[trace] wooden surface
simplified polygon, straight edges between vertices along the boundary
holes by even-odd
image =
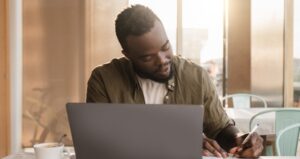
[[[294,4],[293,0],[286,0],[285,3],[285,40],[284,47],[285,51],[284,62],[284,106],[287,107],[291,107],[293,106],[294,96],[294,88],[293,84],[294,80],[294,64],[293,60],[294,44],[294,27],[293,29],[294,24],[293,20],[294,16],[293,17],[294,11],[293,3]]]
[[[8,155],[9,147],[9,103],[8,105],[9,97],[9,91],[8,87],[9,87],[8,61],[7,38],[7,26],[6,28],[7,22],[7,12],[6,8],[8,1],[6,0],[0,0],[0,53],[0,158],[4,156]]]
[[[251,84],[251,64],[250,66],[251,60],[251,4],[251,0],[245,0],[242,1],[238,0],[230,0],[228,3],[227,28],[226,32],[227,42],[227,48],[226,52],[228,59],[226,88],[226,93],[229,94],[240,92],[244,92],[246,93],[250,92]]]

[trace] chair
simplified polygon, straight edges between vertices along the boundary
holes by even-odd
[[[280,156],[292,156],[290,155],[296,156],[297,152],[297,150],[300,128],[300,123],[296,124],[294,124],[287,127],[281,130],[278,134],[276,140],[276,151],[279,157]]]
[[[252,94],[240,93],[236,93],[238,94],[234,94],[228,95],[226,96],[221,99],[222,101],[227,100],[231,98],[232,99],[233,107],[238,108],[250,108],[251,106],[251,98],[256,99],[262,102],[264,107],[267,108],[267,103],[265,99],[259,96]],[[225,105],[226,109],[228,106],[229,105]]]
[[[279,131],[280,131],[292,124],[300,123],[300,109],[298,108],[280,108],[278,109],[266,110],[258,113],[251,117],[249,124],[249,130],[251,130],[254,125],[259,122],[254,123],[255,119],[262,115],[269,113],[275,113],[275,134],[278,135]],[[267,155],[273,155],[274,149],[275,149],[274,147],[270,149],[270,147],[267,147]],[[292,153],[291,153],[288,155],[296,155]]]

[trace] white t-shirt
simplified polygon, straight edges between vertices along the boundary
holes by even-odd
[[[154,81],[150,79],[145,79],[138,76],[137,77],[137,78],[143,92],[145,103],[146,104],[163,104],[164,98],[167,93],[166,83],[161,83]]]

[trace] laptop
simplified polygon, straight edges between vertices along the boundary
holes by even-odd
[[[156,105],[134,104],[119,104],[97,103],[69,103],[66,107],[76,155],[76,159],[201,159],[202,151],[203,107],[198,105]]]

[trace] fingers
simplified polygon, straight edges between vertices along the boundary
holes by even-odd
[[[262,137],[260,137],[257,133],[253,133],[251,136],[250,140],[244,145],[243,146],[239,151],[238,149],[238,155],[242,157],[256,157],[260,156],[263,150],[263,141]]]
[[[238,151],[239,147],[234,147],[230,149],[229,152],[231,154],[236,154]]]
[[[219,152],[218,151],[215,147],[214,148],[210,142],[205,142],[205,143],[204,147],[215,156],[220,157],[222,157],[221,153]]]
[[[237,157],[241,156],[242,157],[250,158],[253,157],[251,158],[255,157],[259,157],[261,154],[263,150],[263,145],[260,145],[258,144],[250,148],[246,149],[239,153]]]
[[[204,149],[202,153],[202,156],[211,156],[212,155],[208,150]]]
[[[203,142],[203,155],[208,154],[208,155],[211,154],[218,157],[227,157],[227,153],[223,150],[215,140],[210,139],[206,138]]]
[[[252,134],[250,139],[249,142],[248,142],[242,147],[244,148],[248,148],[258,144],[260,145],[261,144],[262,146],[263,142],[263,138],[260,136],[259,136],[256,132]]]

